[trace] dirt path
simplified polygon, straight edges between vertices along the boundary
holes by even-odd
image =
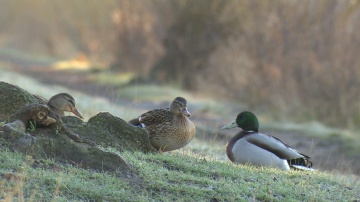
[[[116,94],[113,86],[94,84],[89,78],[89,73],[84,72],[64,71],[60,71],[52,68],[50,63],[42,62],[36,62],[26,59],[21,59],[0,54],[0,61],[5,62],[10,65],[12,71],[26,75],[46,84],[56,84],[94,96],[98,96],[103,97],[116,104],[121,104],[123,106],[129,106],[140,109],[150,109],[164,107],[159,104],[148,102],[138,102],[134,103],[132,100],[121,98]],[[360,154],[355,156],[347,156],[345,144],[335,137],[330,139],[310,138],[298,132],[264,131],[277,137],[303,153],[311,156],[315,168],[323,170],[332,170],[340,172],[348,172],[360,175]],[[237,130],[219,131],[219,128],[225,124],[220,118],[214,118],[206,115],[206,113],[201,113],[201,115],[192,117],[195,123],[200,128],[206,128],[206,130],[198,131],[200,139],[206,141],[209,139],[214,140],[224,145],[226,142]]]

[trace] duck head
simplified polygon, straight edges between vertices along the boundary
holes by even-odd
[[[187,109],[187,103],[186,99],[185,99],[181,97],[176,97],[173,101],[170,106],[170,111],[175,114],[178,115],[183,115],[187,117],[190,117],[191,115]]]
[[[223,127],[222,130],[236,127],[239,127],[245,131],[254,131],[258,132],[259,127],[259,123],[257,117],[251,112],[247,111],[243,111],[237,115],[236,120],[229,124]]]
[[[71,112],[80,118],[84,119],[83,118],[83,117],[80,112],[79,112],[75,106],[75,102],[74,98],[70,95],[66,93],[62,93],[52,96],[48,102],[49,107],[56,113],[60,116],[62,116],[64,115],[64,111]]]

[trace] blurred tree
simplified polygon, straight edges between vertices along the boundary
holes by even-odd
[[[253,62],[250,74],[255,75],[251,82],[247,82],[241,87],[233,90],[239,92],[235,95],[247,94],[242,98],[252,106],[265,106],[276,111],[282,111],[282,114],[297,115],[302,120],[319,119],[323,122],[339,125],[348,124],[353,124],[351,120],[359,114],[360,89],[355,86],[360,85],[360,69],[356,68],[360,65],[360,61],[356,55],[360,51],[359,40],[359,35],[354,33],[360,30],[359,26],[355,26],[354,22],[360,18],[360,1],[345,1],[329,0],[317,1],[305,0],[301,2],[284,0],[273,2],[248,1],[247,8],[257,11],[248,14],[246,21],[247,27],[240,38],[245,38],[240,45],[246,48],[247,54]]]
[[[300,120],[319,119],[323,122],[340,125],[357,125],[360,120],[360,56],[360,27],[358,23],[360,19],[360,0],[279,0],[275,1],[229,0],[225,1],[213,0],[109,0],[105,1],[87,0],[71,0],[57,1],[37,0],[29,1],[14,0],[0,2],[0,47],[20,50],[35,54],[51,54],[61,57],[72,57],[81,53],[93,61],[99,61],[106,64],[112,62],[115,70],[132,71],[143,76],[148,76],[163,83],[168,82],[217,96],[225,96],[247,105],[254,109],[273,111],[276,115],[280,114],[300,117]]]
[[[182,1],[170,1],[170,7],[174,21],[166,31],[165,37],[163,41],[163,45],[165,49],[165,54],[154,66],[151,71],[151,76],[161,82],[175,82],[186,88],[194,88],[196,85],[195,79],[199,76],[206,67],[210,55],[220,43],[226,43],[229,36],[238,33],[237,26],[239,22],[234,15],[229,12],[236,1],[199,0],[195,1],[191,0],[186,0]]]
[[[139,0],[135,2],[131,0],[122,0],[117,2],[116,8],[112,14],[112,19],[115,26],[116,34],[116,39],[111,48],[113,50],[114,60],[112,65],[112,69],[117,70],[133,71],[134,72],[141,75],[146,75],[154,63],[160,56],[162,52],[162,47],[160,42],[163,34],[162,33],[163,28],[160,25],[155,12],[156,8],[161,6],[160,4],[165,2],[156,1]]]

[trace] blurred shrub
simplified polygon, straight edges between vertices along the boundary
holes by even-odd
[[[360,28],[358,24],[360,16],[360,1],[356,0],[287,0],[269,1],[235,0],[222,1],[214,0],[167,0],[115,0],[97,1],[93,0],[59,1],[36,0],[30,1],[17,1],[0,1],[0,45],[20,48],[30,51],[41,51],[63,56],[68,56],[79,52],[103,61],[111,61],[115,70],[124,71],[133,71],[161,82],[179,85],[191,90],[205,92],[218,97],[225,96],[248,104],[251,109],[266,110],[304,120],[316,119],[339,126],[347,126],[356,125],[360,118],[360,91],[358,87],[360,80],[360,34]]]
[[[360,91],[358,87],[360,79],[360,59],[356,56],[359,51],[360,35],[358,34],[360,27],[356,25],[360,15],[360,1],[338,1],[334,0],[306,1],[258,1],[244,0],[242,1],[183,1],[172,2],[169,8],[172,12],[173,21],[167,29],[163,42],[165,54],[152,69],[152,76],[161,81],[177,83],[189,89],[207,92],[217,96],[226,96],[249,104],[251,109],[272,109],[275,114],[283,114],[304,120],[316,119],[339,126],[356,125],[354,117],[359,117],[360,112],[359,103]]]
[[[251,61],[248,68],[247,77],[241,86],[231,90],[237,92],[236,96],[245,100],[254,106],[263,105],[279,110],[293,116],[300,115],[303,119],[316,118],[331,124],[341,125],[345,124],[352,124],[353,118],[359,114],[359,101],[360,91],[358,87],[360,83],[360,60],[357,54],[360,50],[360,37],[359,33],[360,29],[356,24],[360,16],[360,6],[359,1],[339,1],[333,0],[309,1],[278,1],[269,3],[251,1],[247,4],[248,8],[258,12],[249,12],[245,22],[247,22],[246,28],[240,37],[238,46],[245,50],[247,59]],[[231,88],[235,86],[227,85]]]
[[[207,68],[210,56],[217,48],[221,43],[225,43],[229,37],[238,33],[239,22],[237,16],[232,14],[235,10],[233,6],[237,4],[236,0],[223,1],[209,0],[185,0],[181,1],[170,1],[168,9],[171,10],[171,14],[173,19],[171,25],[167,27],[165,36],[163,43],[165,50],[165,54],[154,66],[151,73],[159,82],[169,82],[178,83],[187,88],[193,89],[196,85],[196,78],[201,77],[201,73]]]
[[[334,0],[306,1],[245,1],[228,1],[219,3],[219,1],[206,1],[203,6],[200,1],[187,1],[174,13],[176,19],[166,34],[164,45],[166,54],[154,67],[153,72],[162,75],[161,79],[176,80],[185,87],[211,93],[216,96],[226,96],[249,104],[250,108],[255,109],[273,111],[275,115],[281,114],[304,120],[318,119],[327,123],[345,127],[355,125],[356,117],[359,117],[360,79],[360,60],[357,56],[360,50],[360,27],[356,25],[360,17],[360,1],[338,1]],[[159,67],[161,71],[157,73]]]
[[[163,53],[163,48],[161,42],[164,32],[163,33],[164,26],[161,22],[161,16],[157,15],[157,11],[161,11],[161,4],[166,2],[154,0],[152,1],[142,0],[122,0],[117,2],[116,7],[113,13],[113,21],[115,26],[116,40],[114,40],[113,51],[114,59],[112,65],[113,69],[128,70],[137,72],[138,74],[147,75],[153,65]]]
[[[108,51],[111,47],[116,36],[114,23],[112,21],[112,12],[116,6],[116,2],[111,0],[104,1],[88,0],[78,0],[74,1],[70,0],[57,1],[53,0],[15,0],[13,1],[0,1],[0,35],[3,40],[0,41],[0,45],[13,48],[17,48],[35,53],[46,53],[64,57],[74,56],[80,53],[86,55],[90,55],[94,58],[113,59],[113,57],[109,57]]]

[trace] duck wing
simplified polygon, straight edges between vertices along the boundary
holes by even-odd
[[[161,109],[157,109],[149,111],[143,114],[139,117],[139,122],[142,124],[148,125],[165,123],[166,122],[171,122],[173,118],[173,116],[171,112],[170,113],[169,108],[165,108]]]
[[[284,144],[287,148],[292,150],[297,153],[301,155],[303,157],[290,159],[287,160],[290,167],[295,169],[302,170],[313,170],[315,169],[311,169],[312,165],[312,162],[310,161],[310,157],[304,154],[303,154],[296,150],[292,148],[288,145],[279,139],[275,137],[271,136],[269,137],[272,137],[278,141]]]
[[[296,150],[292,148],[277,138],[261,133],[256,132],[249,135],[245,137],[248,142],[257,146],[272,153],[282,159],[290,160],[295,159],[301,159],[306,158],[304,159],[309,159],[309,157],[305,155],[302,154]]]

